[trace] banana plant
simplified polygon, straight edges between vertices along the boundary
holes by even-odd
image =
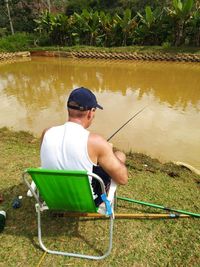
[[[63,14],[57,14],[55,17],[55,22],[53,26],[53,28],[50,34],[50,37],[53,43],[55,44],[59,44],[64,45],[68,44],[68,39],[69,41],[71,36],[70,33],[70,25],[68,16],[67,16]]]
[[[84,40],[85,44],[95,45],[96,44],[96,40],[98,36],[99,32],[99,15],[98,11],[94,12],[92,11],[90,12],[85,9],[84,9],[80,15],[78,13],[74,13],[74,16],[77,22],[77,31],[79,34],[82,40]]]
[[[110,13],[107,13],[107,15],[104,11],[100,11],[99,18],[100,27],[100,31],[101,35],[100,36],[102,40],[102,45],[106,46],[110,46],[113,39],[114,39],[113,28],[113,21],[111,16]]]
[[[156,18],[154,12],[152,11],[150,6],[146,6],[145,9],[145,16],[141,15],[139,12],[137,13],[140,18],[140,19],[144,26],[145,24],[146,26],[149,30],[154,22],[155,22]]]
[[[123,16],[119,16],[118,14],[115,15],[113,20],[115,27],[115,31],[116,38],[119,36],[121,40],[121,44],[119,45],[126,46],[128,41],[131,40],[131,45],[132,43],[132,39],[134,31],[137,25],[136,21],[134,17],[132,17],[131,11],[130,9],[126,9],[123,14]]]
[[[192,15],[188,24],[187,31],[187,36],[189,36],[190,45],[193,45],[200,46],[200,10],[196,10]]]
[[[138,24],[138,26],[135,31],[135,38],[134,40],[136,43],[148,45],[155,44],[160,44],[162,41],[162,35],[163,30],[162,27],[163,17],[163,13],[164,11],[159,8],[154,9],[153,11],[150,6],[146,6],[145,9],[145,13],[143,16],[142,14],[138,12],[137,15],[139,19]]]
[[[56,23],[57,23],[56,20],[56,16],[54,16],[54,15],[50,13],[47,10],[43,12],[39,17],[40,18],[33,20],[36,22],[37,26],[35,30],[36,31],[38,31],[40,33],[50,33],[53,29]]]
[[[172,9],[168,9],[170,15],[173,21],[174,26],[174,34],[175,40],[174,42],[175,46],[178,46],[185,42],[185,35],[186,25],[190,17],[192,9],[194,5],[194,1],[192,0],[172,0]]]
[[[176,17],[180,18],[184,19],[183,20],[189,16],[190,12],[193,7],[194,2],[192,1],[194,0],[184,0],[186,1],[178,0],[173,0],[172,2],[173,4],[174,12],[173,12]]]

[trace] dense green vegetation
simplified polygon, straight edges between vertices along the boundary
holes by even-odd
[[[17,33],[13,35],[10,35],[0,38],[0,52],[9,51],[7,52],[24,51],[30,50],[30,47],[34,46],[35,35],[31,34],[23,33]]]
[[[122,14],[125,9],[130,8],[133,13],[135,14],[139,11],[143,10],[146,5],[149,5],[154,8],[157,6],[164,6],[168,5],[171,0],[113,0],[55,0],[42,0],[38,1],[30,0],[9,0],[8,2],[10,9],[11,16],[15,31],[24,31],[29,32],[34,30],[35,26],[34,19],[36,19],[42,11],[48,10],[54,13],[62,13],[68,15],[72,15],[74,12],[81,13],[83,9],[98,11],[103,10],[112,14],[117,13]],[[0,0],[0,28],[4,28],[4,32],[10,30],[9,25],[9,21],[7,11],[6,0]]]
[[[200,46],[200,3],[196,0],[166,0],[162,1],[152,0],[132,0],[126,1],[122,0],[114,1],[100,1],[96,0],[84,1],[77,0],[59,1],[47,1],[49,4],[38,5],[33,1],[21,1],[17,0],[10,2],[11,17],[15,31],[35,32],[34,45],[56,45],[63,46],[86,45],[105,47],[111,47],[141,45],[157,45],[166,47],[177,46]],[[0,7],[2,7],[0,19],[0,36],[4,36],[9,30],[9,26],[8,19],[5,15],[5,4],[1,0]]]

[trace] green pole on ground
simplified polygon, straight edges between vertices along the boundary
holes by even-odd
[[[155,208],[163,209],[164,210],[168,211],[172,212],[171,211],[183,214],[189,215],[191,216],[200,218],[200,214],[190,212],[182,210],[166,207],[159,205],[151,203],[140,201],[124,197],[117,197],[118,200],[123,200],[129,202],[135,203],[143,205],[148,206]]]

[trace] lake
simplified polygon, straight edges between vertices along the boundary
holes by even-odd
[[[117,147],[125,151],[141,152],[164,161],[182,161],[190,164],[200,169],[200,63],[194,63],[157,62],[127,61],[83,59],[52,58],[43,57],[34,57],[17,62],[0,64],[0,127],[6,126],[15,130],[26,130],[39,137],[43,129],[50,126],[64,123],[67,117],[66,101],[71,89],[83,86],[91,89],[97,97],[99,103],[104,107],[103,111],[97,110],[94,122],[90,130],[99,133],[107,138],[132,116],[145,106],[147,106],[144,110],[112,138],[111,142]]]

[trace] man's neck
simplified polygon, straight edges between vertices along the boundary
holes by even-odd
[[[69,117],[68,122],[72,122],[83,126],[85,128],[87,128],[86,123],[82,120],[78,118],[70,118]]]

